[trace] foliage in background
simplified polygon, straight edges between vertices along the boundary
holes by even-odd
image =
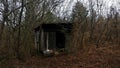
[[[20,56],[19,58],[23,58],[32,56],[35,52],[34,47],[34,30],[33,32],[34,27],[35,27],[43,23],[50,23],[67,22],[65,21],[74,23],[73,24],[72,37],[70,44],[70,50],[74,51],[77,50],[83,49],[85,45],[88,45],[86,43],[90,42],[96,44],[96,47],[98,47],[101,45],[108,43],[112,43],[120,45],[120,19],[119,12],[113,7],[111,7],[110,12],[106,18],[102,16],[101,6],[103,7],[105,6],[101,3],[97,5],[99,13],[97,15],[94,9],[95,4],[90,0],[89,1],[89,9],[86,9],[82,3],[78,1],[73,8],[73,10],[71,16],[67,16],[67,12],[66,15],[66,17],[59,17],[58,15],[62,16],[61,15],[61,13],[57,13],[56,10],[58,10],[58,6],[65,1],[63,0],[1,0],[0,3],[1,6],[1,3],[3,7],[2,8],[0,7],[0,13],[2,16],[2,20],[0,20],[0,60],[3,59],[5,59],[7,57],[11,58],[15,57]]]

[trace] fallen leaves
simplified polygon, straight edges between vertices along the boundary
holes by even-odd
[[[97,48],[93,47],[95,46],[91,46],[87,49],[86,47],[85,49],[73,54],[62,55],[50,57],[34,57],[36,56],[26,59],[26,61],[24,62],[17,62],[20,60],[10,61],[6,62],[16,67],[17,65],[18,67],[22,63],[23,66],[28,66],[29,64],[30,68],[34,67],[32,68],[35,68],[36,65],[36,68],[109,68],[114,67],[118,68],[120,67],[119,62],[120,64],[120,49],[119,49],[120,47],[118,46],[108,46]]]

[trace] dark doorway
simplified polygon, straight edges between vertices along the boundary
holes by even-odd
[[[56,32],[56,46],[58,49],[65,48],[65,34],[61,32]]]

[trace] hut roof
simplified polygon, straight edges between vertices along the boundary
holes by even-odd
[[[65,30],[71,30],[72,28],[72,23],[51,23],[47,24],[42,24],[40,25],[33,30],[38,31],[41,29],[45,30],[43,31],[48,31],[52,32],[52,31]]]

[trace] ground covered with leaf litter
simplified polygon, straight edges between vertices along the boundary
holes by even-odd
[[[30,58],[26,58],[26,60],[24,61],[20,61],[16,59],[11,59],[7,61],[3,66],[3,67],[7,67],[5,66],[4,65],[8,64],[6,65],[10,68],[120,68],[120,46],[116,45],[112,45],[114,46],[106,46],[97,48],[94,46],[89,46],[85,48],[84,49],[77,52],[78,53],[69,54],[61,55],[57,56],[49,57],[34,56]]]

